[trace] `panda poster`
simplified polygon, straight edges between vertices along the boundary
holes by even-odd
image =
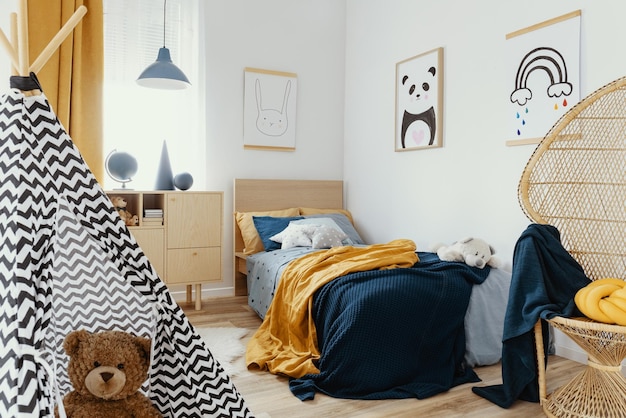
[[[580,28],[581,12],[578,10],[505,35],[508,55],[505,98],[506,102],[507,145],[538,144],[557,121],[580,100]]]
[[[443,48],[438,48],[407,59],[396,64],[396,103],[395,136],[395,151],[403,151],[441,147],[443,142]]]
[[[256,149],[290,151],[295,150],[296,115],[297,80],[297,74],[252,68],[245,68],[244,93],[244,149]]]

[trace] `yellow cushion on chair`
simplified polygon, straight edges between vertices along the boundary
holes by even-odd
[[[602,278],[594,281],[577,292],[575,296],[575,302],[579,310],[586,316],[599,322],[610,324],[626,325],[626,281],[616,278]]]

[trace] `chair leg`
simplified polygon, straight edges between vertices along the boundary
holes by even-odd
[[[547,395],[546,382],[546,363],[545,359],[543,339],[542,325],[542,321],[540,318],[534,326],[534,333],[537,358],[538,381],[539,387],[539,391],[540,403],[543,404],[546,399]]]

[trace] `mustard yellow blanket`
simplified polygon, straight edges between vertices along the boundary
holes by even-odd
[[[401,267],[409,268],[419,261],[414,241],[401,239],[384,244],[376,244],[364,247],[341,246],[308,254],[289,263],[283,271],[273,300],[262,324],[248,344],[246,355],[247,367],[256,366],[275,374],[282,374],[294,377],[301,377],[308,373],[320,373],[312,361],[319,358],[316,329],[312,317],[312,297],[316,290],[333,279],[354,272]]]

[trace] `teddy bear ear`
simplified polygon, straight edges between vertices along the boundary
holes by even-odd
[[[135,336],[135,342],[138,347],[142,352],[146,359],[150,359],[151,347],[151,339],[137,336],[136,338]]]
[[[64,349],[68,355],[73,356],[77,354],[79,347],[81,342],[86,342],[90,335],[85,329],[81,330],[74,331],[67,335],[64,341],[63,345]]]
[[[465,244],[466,244],[474,239],[473,237],[467,237],[459,241],[460,243]]]
[[[489,248],[492,255],[495,254],[496,254],[496,250],[490,245],[489,244]]]

